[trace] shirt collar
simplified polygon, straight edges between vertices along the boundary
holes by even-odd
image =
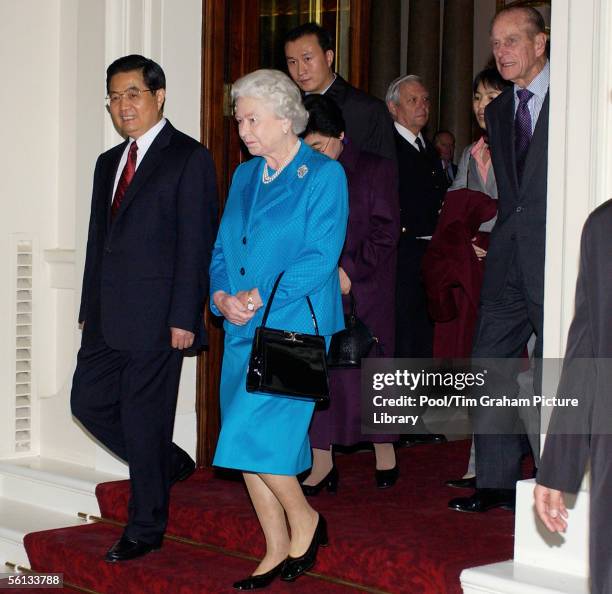
[[[137,139],[129,138],[129,144],[131,145],[134,140],[136,140],[138,145],[138,153],[141,157],[148,149],[156,137],[162,129],[167,122],[166,118],[162,118],[162,119]]]
[[[544,101],[550,82],[550,65],[548,60],[547,60],[544,67],[540,72],[527,87],[527,89]],[[515,84],[514,87],[514,95],[517,102],[519,101],[517,92],[522,88]]]
[[[336,73],[333,73],[333,77],[331,83],[319,94],[325,94],[333,84],[336,81],[337,75]],[[306,96],[312,94],[317,94],[313,92],[305,92],[304,95]]]
[[[398,122],[394,122],[395,127],[399,134],[412,145],[416,147],[416,138],[419,137],[424,147],[425,145],[425,141],[420,131],[418,135],[415,135],[408,129],[399,123]]]

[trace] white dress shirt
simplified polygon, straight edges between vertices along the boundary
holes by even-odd
[[[137,152],[136,171],[140,163],[141,163],[153,141],[165,125],[167,120],[164,117],[144,134],[137,139],[138,148]],[[135,139],[130,137],[127,145],[123,153],[118,166],[115,178],[111,201],[114,196],[122,173],[128,158],[128,153],[131,146]]]
[[[394,122],[395,127],[399,134],[412,145],[415,149],[420,150],[416,142],[417,137],[421,140],[422,146],[425,149],[425,141],[420,131],[418,135],[414,135],[411,131],[402,125],[397,122]]]

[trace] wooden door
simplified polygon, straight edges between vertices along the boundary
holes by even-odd
[[[212,153],[217,173],[220,212],[222,212],[234,169],[247,156],[242,150],[232,117],[229,93],[231,83],[245,74],[261,67],[274,67],[284,69],[282,54],[282,38],[288,30],[304,22],[315,20],[336,34],[337,70],[354,85],[367,90],[369,31],[371,0],[203,0],[201,139]],[[209,466],[212,461],[220,427],[219,396],[220,369],[223,349],[223,333],[220,322],[206,308],[205,321],[209,336],[209,349],[198,356],[196,396],[198,442],[197,455],[198,465]]]

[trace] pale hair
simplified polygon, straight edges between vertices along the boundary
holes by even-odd
[[[400,98],[400,89],[403,84],[412,83],[417,83],[424,87],[422,78],[416,75],[410,74],[398,77],[390,83],[385,98],[386,103],[390,103],[399,104]]]
[[[260,100],[280,119],[288,119],[291,123],[291,127],[294,133],[298,135],[305,130],[308,119],[308,111],[303,107],[301,92],[295,83],[285,74],[279,70],[267,69],[259,69],[240,78],[232,85],[231,98],[233,106],[240,97],[248,97]]]

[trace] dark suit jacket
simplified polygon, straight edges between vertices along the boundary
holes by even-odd
[[[425,142],[426,153],[421,153],[400,135],[394,127],[394,133],[396,145],[399,182],[399,193],[401,226],[406,229],[405,235],[410,238],[433,235],[438,219],[438,215],[447,186],[447,181],[437,152],[429,142]]]
[[[393,138],[393,126],[391,118],[384,102],[352,86],[341,77],[337,75],[335,80],[325,94],[336,102],[341,109],[346,125],[345,130],[347,135],[356,146],[362,150],[390,159],[395,159],[395,150]]]
[[[609,467],[610,451],[601,447],[603,437],[610,443],[612,428],[612,201],[608,201],[595,210],[587,219],[582,236],[580,267],[576,291],[574,316],[569,332],[562,376],[557,393],[561,396],[577,396],[581,407],[554,408],[536,481],[541,484],[560,490],[575,493],[579,489],[589,458],[593,457],[592,464],[593,480]],[[612,490],[612,484],[608,484],[608,491]],[[592,495],[598,491],[593,488]],[[604,477],[609,477],[607,470]]]
[[[347,176],[349,191],[349,218],[345,243],[340,260],[340,264],[351,280],[353,293],[356,299],[358,316],[370,329],[379,340],[380,356],[392,357],[395,343],[395,319],[394,312],[397,245],[399,237],[399,211],[395,162],[360,150],[349,142],[339,157]],[[350,312],[350,299],[346,295],[343,299],[345,313]],[[372,355],[377,356],[373,349]]]
[[[115,175],[127,141],[102,154],[96,163],[79,321],[85,322],[83,344],[92,343],[103,339],[110,348],[121,350],[162,350],[170,348],[170,326],[196,333],[195,347],[205,345],[206,339],[202,319],[204,301],[208,291],[208,269],[217,220],[217,200],[214,167],[208,151],[197,141],[175,129],[170,122],[166,122],[139,165],[114,221],[109,218]]]
[[[522,182],[519,187],[516,171],[514,144],[514,100],[513,87],[508,87],[487,107],[485,112],[492,162],[496,178],[499,198],[497,222],[492,232],[482,292],[482,299],[495,299],[502,294],[515,251],[529,297],[534,303],[543,304],[544,291],[545,226],[546,222],[548,129],[549,117],[549,94],[545,98],[532,138],[526,159]]]

